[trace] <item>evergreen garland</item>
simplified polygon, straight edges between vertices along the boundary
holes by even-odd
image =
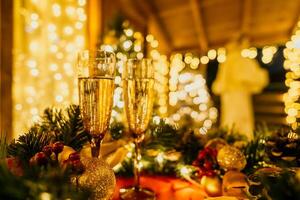
[[[89,194],[89,190],[79,191],[69,182],[70,178],[68,171],[62,171],[59,167],[51,165],[46,167],[32,167],[28,165],[29,160],[37,153],[42,151],[43,147],[54,142],[60,141],[76,150],[80,150],[89,140],[89,135],[85,130],[81,119],[79,106],[71,105],[65,110],[50,108],[45,110],[40,122],[36,124],[26,133],[22,135],[7,146],[5,136],[1,134],[0,143],[0,158],[2,158],[2,162],[0,162],[0,185],[4,185],[0,190],[0,198],[3,199],[29,199],[40,199],[42,195],[49,195],[54,199],[86,199]],[[149,174],[164,175],[180,175],[180,166],[184,166],[193,171],[192,162],[197,158],[199,151],[203,149],[207,141],[216,138],[221,138],[225,140],[230,144],[234,144],[237,141],[244,141],[244,137],[236,133],[229,133],[225,130],[217,130],[208,134],[204,137],[196,136],[194,132],[185,127],[180,129],[167,123],[163,119],[158,123],[151,123],[148,131],[142,144],[142,161],[144,165],[144,172]],[[247,174],[253,174],[256,170],[266,166],[275,166],[287,167],[291,166],[298,167],[300,155],[300,141],[298,132],[291,134],[290,130],[277,131],[272,134],[265,130],[256,134],[254,141],[248,143],[244,150],[247,161],[247,165],[244,171]],[[271,176],[261,175],[259,179],[261,190],[255,189],[260,199],[268,198],[277,199],[295,199],[300,192],[299,185],[300,177],[288,171],[279,175],[272,173]],[[23,176],[16,176],[7,168],[7,164],[4,162],[5,155],[14,158],[19,158],[23,166]],[[126,127],[121,123],[113,123],[110,128],[110,133],[113,139],[116,140],[126,137]],[[117,173],[119,175],[131,176],[133,167],[131,159],[125,159]],[[285,158],[294,159],[292,163]],[[159,160],[159,156],[163,156],[163,159]],[[283,160],[285,165],[281,164]],[[14,187],[18,184],[18,188]]]
[[[76,150],[80,150],[89,140],[89,135],[84,129],[83,123],[80,115],[80,111],[79,106],[71,105],[65,110],[65,114],[62,109],[49,108],[45,109],[40,122],[36,124],[26,133],[20,136],[17,140],[13,140],[13,142],[8,146],[7,151],[9,156],[19,157],[20,159],[28,161],[32,156],[41,151],[43,147],[51,143],[51,142],[60,141]]]
[[[22,160],[26,162],[28,162],[30,158],[40,151],[42,151],[43,147],[49,144],[53,138],[52,134],[49,132],[43,132],[41,128],[37,125],[35,125],[26,133],[20,136],[17,140],[13,140],[11,144],[7,147],[7,154],[10,156],[17,157]]]

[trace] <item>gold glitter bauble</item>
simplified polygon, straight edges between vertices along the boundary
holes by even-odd
[[[81,158],[81,161],[85,167],[85,170],[83,174],[76,179],[77,183],[80,187],[84,187],[89,188],[92,192],[92,198],[90,199],[97,200],[107,200],[112,198],[115,189],[116,183],[116,181],[115,176],[113,171],[105,161],[99,158],[89,158],[83,157],[85,158]]]
[[[227,145],[227,142],[223,139],[219,138],[215,138],[210,140],[206,143],[205,147],[209,147],[213,149],[216,149],[218,151],[222,148]]]
[[[238,149],[234,147],[227,145],[220,149],[220,150],[218,153],[217,158],[218,164],[223,168],[229,170],[242,170],[246,165],[246,159],[243,153]]]

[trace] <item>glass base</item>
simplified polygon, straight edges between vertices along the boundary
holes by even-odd
[[[120,189],[120,199],[125,200],[155,200],[156,198],[156,196],[154,192],[148,189],[142,188],[130,187],[132,188],[124,188]]]

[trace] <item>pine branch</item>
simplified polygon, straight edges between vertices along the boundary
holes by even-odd
[[[8,155],[18,157],[23,160],[28,161],[34,155],[38,152],[42,151],[42,150],[44,146],[49,144],[53,139],[53,135],[48,132],[42,132],[42,129],[38,126],[33,126],[28,132],[23,135],[20,136],[17,140],[13,140],[11,144],[7,147],[7,151]]]
[[[42,199],[41,195],[46,194],[50,196],[50,199],[64,199],[85,200],[90,196],[90,192],[86,189],[78,190],[75,186],[70,183],[69,175],[64,171],[60,168],[50,168],[45,171],[41,171],[38,176],[30,176],[34,173],[31,168],[27,168],[24,172],[25,176],[16,176],[10,173],[6,166],[2,162],[0,165],[0,186],[1,184],[0,193],[0,199],[19,200],[29,199],[32,200],[38,200]]]
[[[83,122],[80,115],[80,110],[79,106],[74,105],[70,105],[66,110],[67,116],[64,123],[62,126],[61,132],[58,137],[58,140],[63,141],[65,145],[70,146],[76,150],[80,150],[85,143],[89,141],[89,134],[85,131],[84,127]]]

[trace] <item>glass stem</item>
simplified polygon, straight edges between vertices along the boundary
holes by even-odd
[[[140,173],[139,162],[141,157],[140,150],[140,142],[142,142],[138,139],[140,138],[135,138],[134,140],[135,148],[134,165],[134,186],[136,190],[139,190],[140,186]]]
[[[92,138],[90,142],[91,148],[91,153],[92,157],[97,158],[98,158],[100,153],[100,148],[102,139],[103,138],[99,135],[95,136],[92,136]]]

